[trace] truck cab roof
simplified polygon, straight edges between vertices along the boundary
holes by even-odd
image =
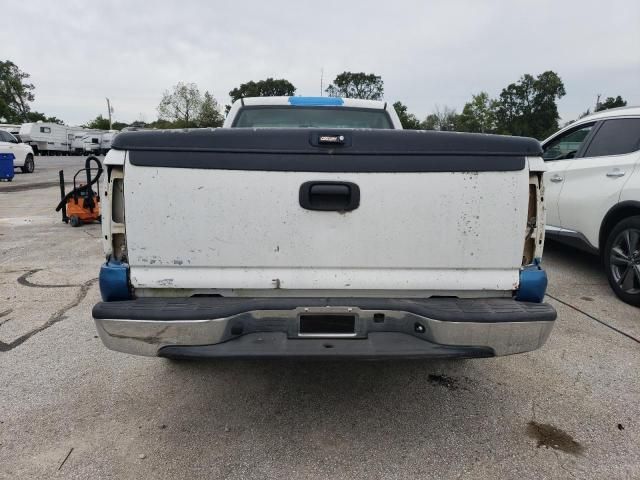
[[[273,108],[282,107],[294,109],[320,109],[324,108],[335,109],[346,109],[364,111],[383,111],[387,114],[388,122],[388,126],[380,128],[402,129],[401,123],[393,106],[384,101],[357,99],[338,97],[289,96],[273,96],[271,97],[250,97],[239,99],[234,102],[224,123],[223,127],[228,128],[233,128],[238,127],[237,122],[239,113],[244,109],[250,109],[263,107],[268,108]]]

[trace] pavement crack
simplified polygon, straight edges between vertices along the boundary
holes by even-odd
[[[43,269],[31,269],[26,272],[17,279],[18,283],[24,286],[38,288],[61,288],[76,287],[80,287],[83,285],[77,284],[36,284],[29,281],[27,278]]]
[[[57,471],[58,470],[59,471],[66,462],[75,448],[71,447],[67,454],[64,458],[63,460],[58,467]]]
[[[98,279],[94,278],[78,286],[81,288],[72,301],[57,311],[41,326],[30,331],[13,341],[9,343],[0,342],[0,352],[4,352],[12,350],[28,340],[35,335],[45,330],[66,318],[66,313],[73,308],[80,304],[87,294],[91,287]]]
[[[580,313],[595,321],[608,328],[636,342],[636,343],[640,343],[640,339],[637,338],[632,335],[625,332],[602,320],[592,315],[570,303],[562,300],[557,297],[547,293],[546,295],[550,298]]]
[[[13,309],[7,309],[7,310],[0,312],[0,318],[5,316],[8,315],[13,312]]]

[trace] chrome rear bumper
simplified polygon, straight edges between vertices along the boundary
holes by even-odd
[[[535,304],[506,299],[357,299],[353,298],[325,299],[288,298],[284,299],[190,298],[186,299],[143,299],[121,302],[98,303],[94,308],[93,314],[98,332],[105,346],[115,351],[148,356],[163,355],[229,357],[278,357],[301,356],[306,357],[349,356],[371,358],[457,356],[472,357],[515,354],[538,349],[545,343],[553,327],[556,313],[548,304]],[[324,333],[308,335],[300,331],[300,315],[343,315],[355,318],[353,333]]]

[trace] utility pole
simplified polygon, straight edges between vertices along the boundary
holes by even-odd
[[[106,98],[107,105],[108,109],[109,121],[109,130],[113,129],[112,128],[112,109],[111,107],[109,98]]]
[[[321,68],[320,88],[320,95],[322,98],[323,94],[323,68]]]

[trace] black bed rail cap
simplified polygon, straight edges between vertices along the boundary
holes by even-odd
[[[205,128],[203,129],[140,131],[123,132],[116,136],[111,147],[115,149],[136,151],[250,153],[291,154],[363,155],[406,156],[418,155],[422,157],[430,155],[439,156],[506,156],[513,157],[540,156],[542,152],[540,143],[533,138],[483,134],[430,131],[400,130],[298,128],[294,129],[270,128]],[[345,137],[341,142],[317,142],[318,137],[337,137]]]

